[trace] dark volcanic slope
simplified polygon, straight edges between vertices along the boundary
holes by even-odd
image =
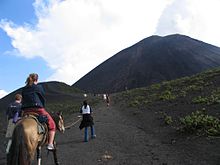
[[[46,110],[49,112],[55,112],[62,111],[65,118],[71,114],[79,111],[79,108],[81,104],[84,99],[83,95],[80,90],[74,88],[64,83],[58,82],[43,82],[45,83],[41,83],[44,88],[46,95],[45,94],[46,100]],[[1,159],[1,151],[5,152],[4,139],[7,124],[5,112],[10,102],[14,101],[14,97],[16,93],[21,93],[21,88],[0,99],[0,143],[2,144],[0,147],[0,161]]]
[[[123,91],[127,87],[128,89],[145,86],[165,80],[171,80],[185,76],[189,76],[207,69],[220,66],[220,48],[186,36],[177,34],[163,37],[157,36],[152,36],[143,40],[128,48],[123,50],[101,64],[86,75],[73,85],[73,86],[86,91],[98,93]]]
[[[82,96],[81,91],[70,86],[66,84],[61,82],[57,82],[53,81],[54,82],[47,82],[41,83],[45,91],[46,95],[46,104],[47,108],[51,109],[50,106],[48,108],[48,105],[53,105],[64,104],[69,101],[70,102],[74,103],[74,101],[78,101],[81,100]],[[16,93],[21,93],[21,88],[13,92],[1,99],[0,100],[0,114],[5,112],[5,111],[7,107],[10,102],[14,101],[14,97]],[[65,107],[64,105],[62,106]]]

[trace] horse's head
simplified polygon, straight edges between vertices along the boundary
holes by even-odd
[[[56,127],[60,132],[64,133],[65,129],[64,125],[64,121],[63,117],[62,112],[58,112],[52,115],[56,125]]]

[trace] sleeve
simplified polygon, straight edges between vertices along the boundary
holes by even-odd
[[[19,112],[16,112],[13,118],[13,123],[16,123],[19,118]]]

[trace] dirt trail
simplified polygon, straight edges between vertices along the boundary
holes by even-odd
[[[119,107],[119,105],[112,105],[108,107],[103,103],[94,108],[94,119],[97,138],[86,143],[83,142],[83,132],[78,129],[78,124],[65,132],[65,134],[57,136],[57,140],[59,148],[59,156],[61,164],[70,165],[97,165],[101,164],[116,165],[192,165],[219,165],[218,149],[216,146],[219,140],[208,140],[204,138],[181,136],[173,129],[163,123],[158,113],[151,110],[146,110],[142,111],[138,109],[134,110]]]
[[[57,141],[59,149],[58,153],[60,162],[65,165],[88,165],[107,164],[118,165],[122,164],[129,165],[157,165],[176,164],[173,162],[179,162],[176,160],[170,160],[169,159],[169,154],[167,154],[167,148],[161,147],[159,141],[154,137],[154,133],[152,133],[152,127],[151,122],[153,121],[148,120],[149,126],[149,131],[145,132],[143,128],[136,123],[132,118],[127,111],[122,110],[114,106],[107,107],[104,103],[95,108],[94,111],[94,116],[95,126],[97,138],[89,140],[87,143],[83,142],[83,132],[78,129],[78,124],[70,129],[67,130],[64,135],[58,134]],[[51,156],[46,158],[52,162]],[[154,120],[153,116],[151,120]],[[169,163],[167,161],[168,159]]]
[[[95,127],[97,138],[92,140],[91,138],[88,143],[83,142],[83,132],[78,129],[78,124],[65,132],[65,134],[57,136],[57,141],[59,149],[59,156],[61,164],[70,165],[84,165],[91,164],[89,165],[106,164],[149,164],[152,162],[151,157],[153,156],[150,149],[148,148],[149,144],[146,140],[146,136],[145,132],[137,128],[125,117],[114,107],[107,107],[104,103],[101,106],[94,110],[94,115]]]
[[[89,142],[83,142],[83,132],[78,129],[79,123],[70,129],[66,130],[65,134],[57,134],[58,152],[58,156],[61,163],[65,165],[87,165],[108,164],[112,164],[116,165],[121,164],[131,165],[154,164],[162,164],[159,159],[159,155],[154,153],[153,149],[156,145],[151,135],[147,135],[144,131],[136,126],[127,116],[122,114],[119,109],[113,106],[108,107],[104,103],[94,109],[94,115],[95,127],[97,138],[95,139],[90,139]],[[52,154],[45,158],[45,152],[44,154],[43,162],[46,161],[48,165],[52,164]]]
[[[83,142],[84,132],[79,130],[79,123],[69,129],[63,134],[57,132],[56,140],[58,145],[58,157],[61,165],[138,165],[198,165],[196,164],[205,165],[217,165],[219,161],[217,153],[210,158],[206,158],[209,149],[213,149],[214,143],[207,144],[207,141],[199,139],[190,140],[178,138],[173,130],[168,127],[163,125],[159,119],[158,114],[153,111],[147,110],[143,112],[139,110],[124,109],[114,105],[107,107],[105,103],[101,103],[96,108],[92,107],[94,112],[95,129],[97,137],[96,139],[90,139],[89,142]],[[45,147],[43,154],[42,164],[53,165],[52,153],[47,156]],[[0,165],[5,164],[5,158],[4,154],[1,150]],[[77,118],[77,113],[72,117],[76,122]]]

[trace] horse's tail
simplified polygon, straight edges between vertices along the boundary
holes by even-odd
[[[12,138],[12,142],[9,153],[7,161],[7,165],[30,165],[31,162],[30,161],[27,150],[27,146],[25,145],[25,141],[23,125],[21,124],[19,124],[15,127]]]

